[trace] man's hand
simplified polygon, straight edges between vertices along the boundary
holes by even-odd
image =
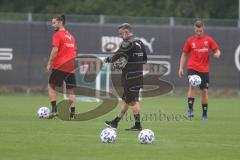
[[[184,74],[184,65],[186,61],[187,57],[187,55],[184,51],[181,56],[179,68],[179,76],[181,79]]]
[[[179,77],[182,78],[184,74],[184,69],[183,68],[179,68]]]
[[[217,59],[219,59],[221,54],[219,50],[218,50],[214,53],[213,57]]]
[[[56,57],[58,50],[58,48],[57,47],[53,47],[49,58],[48,63],[46,68],[48,72],[52,69],[52,62],[55,57]]]
[[[48,73],[51,69],[51,63],[49,61],[46,68],[47,70]]]
[[[112,59],[111,61],[111,57],[107,57],[104,59],[104,63],[111,63]]]

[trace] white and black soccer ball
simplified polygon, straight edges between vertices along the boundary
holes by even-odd
[[[141,144],[149,144],[153,143],[153,142],[155,138],[154,132],[152,130],[148,129],[143,129],[138,135],[138,139]]]
[[[40,107],[37,112],[38,117],[41,118],[48,118],[50,114],[50,112],[49,108],[45,107]]]
[[[107,128],[103,130],[102,130],[100,134],[100,138],[103,143],[111,143],[115,142],[117,135],[115,130],[111,128]]]
[[[202,80],[201,81],[201,77],[197,75],[191,75],[188,77],[189,79],[190,86],[191,85],[195,87],[200,85]]]

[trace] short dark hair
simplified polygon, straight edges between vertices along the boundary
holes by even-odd
[[[204,27],[204,23],[200,20],[197,20],[194,24],[195,27],[199,28]]]
[[[131,32],[132,30],[132,26],[128,23],[124,23],[118,26],[118,30],[121,29],[125,29]]]
[[[62,21],[63,24],[67,23],[66,22],[66,18],[64,14],[60,14],[62,15],[58,15],[53,18],[56,19],[58,21]]]

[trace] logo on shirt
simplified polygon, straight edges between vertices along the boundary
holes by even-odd
[[[194,49],[195,52],[201,53],[205,53],[209,51],[209,49],[207,48],[203,48],[199,49]]]
[[[196,47],[196,43],[192,43],[192,48],[195,49]]]
[[[64,45],[70,48],[74,48],[75,46],[75,44],[73,43],[64,43]]]
[[[208,41],[204,41],[204,46],[206,47],[210,46],[209,45]]]
[[[69,39],[71,41],[72,40],[72,36],[71,35],[67,35],[66,33],[65,37]]]
[[[138,46],[139,46],[140,50],[141,49],[141,45],[137,42],[134,43]]]

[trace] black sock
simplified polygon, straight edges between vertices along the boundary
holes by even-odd
[[[117,117],[119,116],[116,117],[112,120],[117,123],[121,120],[121,117]]]
[[[207,116],[208,104],[202,104],[203,116]]]
[[[53,112],[57,112],[57,110],[56,101],[51,101],[52,111]]]
[[[135,126],[140,126],[140,114],[135,114],[134,116],[135,122]]]
[[[70,107],[70,113],[74,115],[75,113],[75,107]]]
[[[193,110],[194,98],[189,97],[188,100],[188,106],[190,110]]]

